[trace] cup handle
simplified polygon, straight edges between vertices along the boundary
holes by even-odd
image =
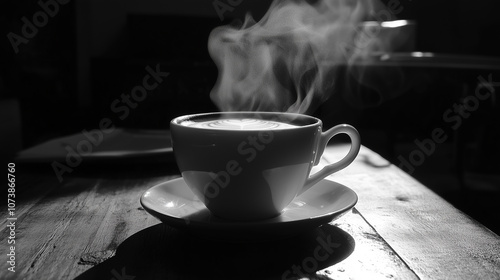
[[[349,151],[347,155],[339,161],[332,164],[326,166],[322,169],[308,178],[305,183],[304,186],[298,195],[302,194],[305,191],[326,177],[346,167],[353,162],[357,155],[360,149],[360,136],[357,130],[353,126],[345,124],[340,124],[326,131],[321,133],[317,151],[316,150],[316,155],[314,165],[318,164],[325,149],[330,139],[337,135],[342,133],[347,134],[350,138],[351,142],[351,146]]]

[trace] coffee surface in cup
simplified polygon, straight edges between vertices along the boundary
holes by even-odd
[[[210,129],[233,130],[268,130],[287,129],[296,127],[298,126],[288,123],[268,120],[248,118],[236,119],[238,118],[230,118],[226,119],[206,120],[194,121],[190,120],[182,123],[182,125],[193,127]]]

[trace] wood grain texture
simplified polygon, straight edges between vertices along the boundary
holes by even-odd
[[[212,279],[293,279],[297,276],[310,279],[500,279],[500,238],[453,207],[431,191],[371,151],[363,147],[359,158],[350,166],[329,178],[355,190],[360,198],[354,210],[332,223],[298,236],[272,242],[248,243],[226,243],[195,237],[162,224],[143,210],[138,201],[143,192],[153,185],[179,176],[177,171],[141,172],[119,171],[111,174],[108,169],[81,172],[68,177],[60,184],[52,174],[32,172],[19,173],[17,198],[16,273],[9,272],[5,260],[0,263],[0,279],[80,279]],[[322,260],[314,260],[316,250],[327,239],[338,245]],[[345,154],[347,147],[328,147],[322,164],[334,161]],[[5,241],[8,233],[2,230],[0,238]],[[5,207],[1,207],[2,218],[6,215]],[[2,227],[7,223],[2,219]]]
[[[430,190],[395,166],[363,146],[357,159],[352,165],[330,177],[334,181],[344,184],[357,192],[359,199],[356,207],[374,229],[421,279],[500,279],[500,237],[454,207]],[[345,153],[348,147],[335,146],[328,149],[324,163],[335,161]]]
[[[332,222],[332,224],[346,231],[353,237],[356,242],[355,249],[351,255],[342,262],[335,265],[320,272],[324,272],[331,279],[419,279],[416,275],[392,249],[388,243],[378,235],[376,231],[365,221],[360,213],[354,208],[352,213]]]
[[[0,274],[0,279],[16,279],[21,276],[27,279],[72,279],[86,270],[88,266],[79,264],[81,257],[90,252],[106,251],[114,253],[119,244],[130,235],[146,226],[157,223],[156,219],[144,214],[144,210],[140,207],[139,200],[140,195],[150,186],[158,182],[171,178],[172,176],[149,179],[128,180],[104,179],[93,177],[71,177],[60,183],[53,181],[55,177],[46,174],[40,175],[36,174],[18,182],[16,220],[16,274],[8,271],[4,262]],[[6,232],[2,232],[2,240],[6,240]],[[19,174],[20,178],[30,174]]]

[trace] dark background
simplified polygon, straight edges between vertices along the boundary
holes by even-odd
[[[32,22],[34,14],[42,10],[37,1],[7,0],[2,2],[0,17],[0,95],[2,145],[7,148],[1,153],[12,156],[17,150],[30,147],[49,139],[97,127],[101,118],[110,117],[117,126],[139,128],[168,128],[169,119],[183,114],[218,110],[209,100],[209,93],[217,77],[217,70],[207,53],[207,38],[213,27],[242,20],[248,11],[258,20],[265,12],[272,1],[243,0],[220,18],[213,5],[214,1],[193,0],[185,1],[162,1],[74,0],[62,5],[54,0],[45,2],[58,3],[59,9],[26,43],[20,44],[16,55],[7,35],[12,32],[21,36],[24,16]],[[499,212],[500,166],[497,159],[500,153],[496,144],[500,140],[498,103],[494,97],[481,104],[480,108],[455,131],[443,122],[442,114],[473,91],[477,83],[477,77],[492,75],[494,81],[500,81],[499,70],[447,68],[443,69],[402,67],[397,73],[402,74],[408,86],[393,97],[371,106],[346,97],[346,92],[357,92],[358,96],[372,96],[373,89],[354,83],[345,69],[340,69],[335,77],[338,81],[327,102],[311,113],[322,118],[326,127],[342,122],[348,122],[359,128],[365,145],[399,165],[398,156],[407,157],[416,148],[414,140],[428,138],[435,127],[444,128],[450,137],[411,174],[453,203],[499,233],[494,214]],[[399,0],[402,10],[396,18],[414,20],[416,24],[415,49],[419,51],[474,56],[485,56],[493,61],[500,56],[500,45],[497,40],[500,34],[499,3],[492,0],[464,1]],[[122,121],[110,106],[122,93],[129,94],[133,87],[142,84],[142,79],[147,73],[144,67],[157,65],[170,75]],[[393,79],[393,69],[374,69],[374,80]]]

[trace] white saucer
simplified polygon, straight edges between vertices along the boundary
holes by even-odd
[[[301,195],[293,200],[280,216],[274,218],[252,222],[242,222],[226,220],[213,216],[200,200],[196,197],[186,184],[182,177],[153,186],[141,196],[140,202],[146,211],[168,225],[183,230],[187,230],[193,234],[208,238],[229,241],[244,241],[275,238],[295,235],[330,222],[348,211],[357,203],[358,197],[354,191],[338,183],[328,180],[323,180]]]

